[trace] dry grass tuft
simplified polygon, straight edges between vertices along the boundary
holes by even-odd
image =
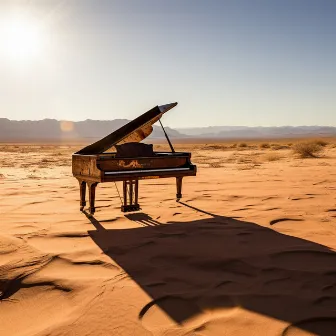
[[[293,146],[293,150],[294,154],[298,154],[301,158],[316,158],[318,153],[321,153],[319,152],[323,151],[323,147],[320,145],[314,142],[301,142],[303,143],[298,143]]]
[[[266,154],[265,154],[263,158],[266,160],[264,161],[268,161],[271,162],[280,160],[283,157],[277,153],[268,153]]]
[[[208,167],[211,168],[221,168],[222,167],[220,163],[218,162],[210,162],[212,163],[208,163]]]
[[[287,145],[273,144],[272,143],[272,148],[273,150],[277,150],[288,149],[289,147]]]
[[[239,164],[250,164],[256,166],[260,165],[262,161],[261,162],[260,157],[261,153],[253,152],[243,155],[238,152],[234,153],[230,158],[231,160],[233,159],[235,163]]]
[[[247,143],[240,143],[238,146],[238,147],[243,148],[244,148],[248,147]]]
[[[262,143],[258,146],[262,149],[265,148],[270,148],[270,144],[268,143]]]
[[[310,142],[313,143],[322,147],[326,147],[329,143],[326,141],[321,139],[317,139]]]
[[[36,175],[32,174],[27,175],[27,178],[30,179],[40,179],[40,177]]]
[[[237,166],[237,170],[251,170],[257,168],[259,165],[251,163],[247,163],[249,164],[245,164]]]

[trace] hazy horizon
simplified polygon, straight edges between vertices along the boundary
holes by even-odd
[[[175,127],[164,125],[162,126],[167,127],[181,131],[182,130],[204,128],[235,128],[287,128],[285,127],[300,128],[325,127],[329,127],[336,128],[336,126],[332,126],[320,124],[312,125],[294,125],[296,126],[290,125],[275,125],[277,126],[267,125],[264,126],[260,125],[251,126],[245,125],[215,125],[193,126],[179,126]],[[51,121],[56,121],[60,123],[65,122],[75,123],[91,121],[96,122],[105,122],[103,121],[110,122],[120,120],[131,121],[132,119],[123,118],[109,119],[89,119],[79,120],[73,121],[75,120],[59,119],[52,118],[36,119],[13,119],[0,117],[0,122],[2,118],[10,121],[19,122],[28,122]],[[160,127],[156,122],[154,125]]]
[[[15,120],[31,120],[52,119],[77,121],[89,119],[94,120],[133,119],[154,106],[178,101],[179,105],[163,117],[163,125],[175,128],[189,128],[234,125],[254,127],[305,126],[336,126],[336,65],[336,46],[334,42],[336,38],[336,2],[331,0],[315,1],[311,0],[283,1],[248,0],[226,1],[172,0],[88,1],[35,0],[31,1],[2,1],[0,5],[0,98],[0,117]]]

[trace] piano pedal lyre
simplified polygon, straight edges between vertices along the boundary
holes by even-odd
[[[136,211],[140,210],[140,207],[138,203],[138,187],[139,181],[137,180],[126,180],[128,181],[123,181],[123,204],[121,207],[121,211],[123,212],[127,212]]]

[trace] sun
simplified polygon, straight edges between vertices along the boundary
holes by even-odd
[[[11,62],[27,63],[37,59],[42,56],[45,42],[45,39],[43,27],[36,21],[28,16],[26,17],[13,17],[1,23],[0,40],[2,52]]]

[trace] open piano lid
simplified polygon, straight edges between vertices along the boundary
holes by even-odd
[[[140,142],[152,133],[153,129],[152,125],[160,119],[164,113],[176,106],[177,102],[168,104],[155,107],[108,135],[100,140],[85,147],[80,150],[75,154],[87,154],[85,155],[99,154],[104,152],[113,146],[119,144],[130,142]]]

